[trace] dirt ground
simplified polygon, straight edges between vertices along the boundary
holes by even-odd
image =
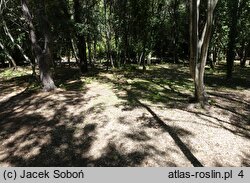
[[[109,72],[99,72],[91,76],[85,76],[79,77],[66,74],[66,79],[57,81],[58,88],[55,92],[49,93],[29,89],[28,76],[22,76],[10,79],[0,79],[0,166],[132,166],[153,167],[178,166],[182,167],[199,166],[250,166],[250,89],[249,76],[237,78],[228,84],[218,75],[208,74],[205,80],[210,103],[203,109],[194,104],[188,102],[192,94],[192,82],[186,68],[169,65],[160,65],[149,70],[145,73],[134,71],[121,72],[117,71]]]

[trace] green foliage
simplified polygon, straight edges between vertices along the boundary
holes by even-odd
[[[108,54],[112,56],[115,66],[119,67],[125,63],[138,64],[143,53],[144,59],[150,54],[154,57],[164,60],[171,61],[176,53],[180,60],[188,61],[189,52],[189,37],[188,28],[189,20],[188,5],[187,1],[181,0],[120,0],[78,0],[79,21],[76,21],[76,16],[74,6],[75,0],[67,0],[63,1],[53,0],[44,0],[46,14],[48,18],[53,56],[58,60],[69,55],[71,58],[79,55],[77,36],[84,35],[86,44],[86,54],[89,54],[88,61],[89,63],[91,58],[96,61],[98,59],[105,59],[109,62]],[[220,60],[224,59],[226,54],[229,40],[230,20],[233,0],[219,0],[215,14],[214,26],[210,49],[210,52],[216,52],[216,57]],[[26,23],[22,17],[22,13],[19,1],[7,1],[6,8],[2,9],[2,13],[0,19],[5,21],[16,43],[20,45],[31,60],[34,60],[30,44]],[[249,42],[250,33],[249,29],[250,23],[249,11],[250,7],[250,2],[246,0],[242,0],[239,6],[239,20],[237,26],[238,32],[236,42],[236,50],[242,53],[242,45],[247,45]],[[29,3],[40,46],[43,46],[44,40],[40,22],[41,17],[41,7],[37,5],[36,1],[30,0]],[[4,31],[1,26],[0,32],[0,39],[5,48],[17,62],[18,66],[24,64],[24,58],[21,58],[19,52],[16,47],[5,35]],[[205,14],[200,17],[202,26],[204,26]],[[1,50],[2,57],[6,56],[5,52]],[[205,9],[205,3],[202,3],[201,9]]]
[[[3,79],[7,80],[10,79],[23,76],[26,76],[30,74],[30,71],[27,69],[18,68],[17,70],[14,70],[11,68],[7,69],[5,69],[1,71],[0,72],[0,78]]]

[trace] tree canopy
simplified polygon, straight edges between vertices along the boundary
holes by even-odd
[[[248,0],[224,0],[216,1],[209,1],[201,0],[195,1],[171,0],[167,1],[161,0],[71,0],[64,1],[54,0],[45,0],[37,2],[32,0],[21,1],[17,0],[13,1],[1,0],[0,14],[1,24],[0,47],[0,61],[2,68],[8,63],[14,67],[27,64],[31,65],[35,75],[35,64],[39,66],[40,77],[46,91],[55,88],[51,75],[56,66],[66,59],[70,63],[77,65],[82,73],[86,73],[89,69],[94,67],[98,60],[104,60],[107,69],[116,68],[129,64],[143,65],[143,70],[153,62],[171,62],[177,64],[190,62],[191,74],[195,79],[193,62],[199,64],[199,59],[202,58],[200,68],[204,70],[206,64],[210,63],[212,70],[216,61],[227,60],[227,78],[232,79],[234,60],[239,59],[242,67],[246,66],[246,61],[249,54],[249,29],[250,21],[249,14],[250,5]],[[196,35],[194,27],[190,29],[195,13],[192,3],[197,3],[197,16],[199,21],[194,26],[198,27]],[[204,84],[201,82],[201,86],[195,89],[203,93]],[[195,94],[195,97],[199,100],[204,97]],[[201,70],[200,78],[204,78],[204,71]],[[195,51],[195,39],[197,42],[197,50]],[[194,34],[199,37],[194,39]]]

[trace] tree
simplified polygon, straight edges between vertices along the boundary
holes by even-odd
[[[241,67],[245,67],[248,54],[249,54],[250,48],[250,29],[249,31],[250,23],[250,1],[242,0],[240,5],[239,6],[238,30],[238,37],[237,35],[238,40],[238,44],[240,44],[239,53],[240,59],[240,63]]]
[[[28,26],[32,49],[34,53],[36,60],[38,63],[40,74],[40,79],[43,85],[43,90],[46,91],[50,91],[55,89],[56,87],[53,80],[51,76],[50,67],[52,59],[49,46],[49,37],[48,33],[49,31],[48,24],[45,12],[44,0],[40,3],[42,4],[38,3],[41,7],[43,9],[40,11],[41,15],[42,16],[41,21],[43,21],[43,31],[45,41],[44,42],[44,48],[42,49],[39,44],[38,44],[34,25],[33,24],[32,19],[26,0],[21,0],[21,4],[24,17]]]
[[[88,71],[87,53],[86,50],[86,38],[83,31],[81,30],[77,30],[76,33],[77,34],[76,38],[77,40],[78,56],[80,60],[80,69],[82,73],[84,73]],[[83,25],[84,27],[82,20],[83,19],[82,14],[82,6],[80,2],[80,0],[74,0],[74,20],[77,26],[77,28],[79,28],[83,29]]]
[[[239,0],[230,0],[228,1],[229,15],[230,15],[229,18],[229,30],[230,28],[229,35],[229,39],[227,53],[227,78],[230,79],[232,78],[233,67],[234,63],[235,56],[236,42],[237,29],[238,13],[238,8]]]
[[[17,67],[16,62],[15,61],[8,51],[0,41],[0,47],[5,53],[10,62],[9,65],[11,65],[12,64],[15,70]]]
[[[236,46],[238,35],[238,25],[240,17],[241,17],[242,11],[247,4],[248,0],[228,0],[228,4],[229,26],[229,32],[228,39],[229,39],[227,51],[227,79],[231,79],[232,78],[233,68],[235,58],[236,50]],[[246,43],[244,42],[242,46],[242,49],[244,49]]]
[[[207,99],[205,91],[204,79],[205,69],[209,45],[212,29],[213,20],[213,16],[214,10],[218,1],[219,0],[208,0],[207,3],[207,7],[206,22],[203,29],[201,37],[201,39],[199,34],[200,30],[199,17],[200,19],[200,0],[191,0],[189,1],[190,9],[190,25],[189,29],[190,33],[190,69],[191,75],[194,81],[195,90],[194,94],[195,100],[199,102],[203,105],[204,105]]]
[[[24,33],[21,31],[19,26],[11,29],[10,30],[9,26],[14,24],[12,23],[19,19],[18,14],[17,16],[18,10],[11,8],[14,6],[16,6],[16,2],[11,2],[3,0],[1,0],[0,5],[0,24],[1,30],[0,28],[1,35],[0,37],[1,41],[0,46],[3,51],[4,55],[7,57],[9,61],[11,61],[10,66],[11,64],[16,68],[18,63],[23,63],[22,58],[24,58],[26,62],[31,64],[33,69],[34,68],[32,63],[30,59],[29,58],[25,53],[24,49],[22,47],[19,43],[24,39]],[[19,57],[15,56],[20,54],[18,53],[21,53],[19,60],[14,60]]]
[[[30,63],[33,71],[33,75],[35,75],[35,63],[33,63],[30,59],[25,53],[23,49],[15,40],[9,30],[9,28],[8,28],[6,23],[5,20],[2,20],[3,24],[3,27],[5,34],[9,39],[14,46],[17,47],[20,52],[23,56],[25,58],[26,62]],[[15,68],[16,66],[17,65],[13,63],[14,59],[12,62],[14,66]]]
[[[178,63],[179,61],[178,54],[178,50],[179,34],[179,24],[178,26],[179,20],[179,12],[180,0],[172,0],[170,6],[172,11],[170,12],[172,13],[170,13],[173,24],[172,30],[173,34],[173,49],[174,63]]]

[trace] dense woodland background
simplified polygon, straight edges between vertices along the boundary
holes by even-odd
[[[250,106],[250,0],[73,0],[0,0],[0,129],[0,166],[249,166],[250,132],[249,124]]]
[[[87,72],[88,68],[92,67],[101,60],[106,62],[107,69],[116,67],[118,68],[126,64],[136,64],[144,66],[153,62],[161,63],[159,62],[187,63],[189,59],[189,26],[190,20],[189,5],[189,1],[177,0],[94,0],[87,1],[83,0],[77,0],[59,1],[61,0],[24,1],[12,0],[14,1],[1,0],[1,32],[0,36],[1,50],[0,59],[1,67],[12,66],[20,66],[26,64],[35,64],[35,56],[32,52],[29,30],[30,32],[30,22],[35,32],[37,44],[43,49],[48,42],[51,55],[51,65],[55,67],[63,61],[73,62],[74,59],[83,73]],[[233,62],[234,58],[240,60],[241,66],[245,66],[247,57],[249,54],[250,22],[249,11],[250,5],[248,0],[220,0],[217,5],[214,15],[211,43],[209,46],[208,56],[211,67],[214,68],[214,63],[227,60],[227,77],[232,78]],[[207,1],[200,0],[200,17],[199,26],[204,27],[206,22],[207,8]],[[21,5],[27,5],[31,18],[27,17],[23,11]]]

